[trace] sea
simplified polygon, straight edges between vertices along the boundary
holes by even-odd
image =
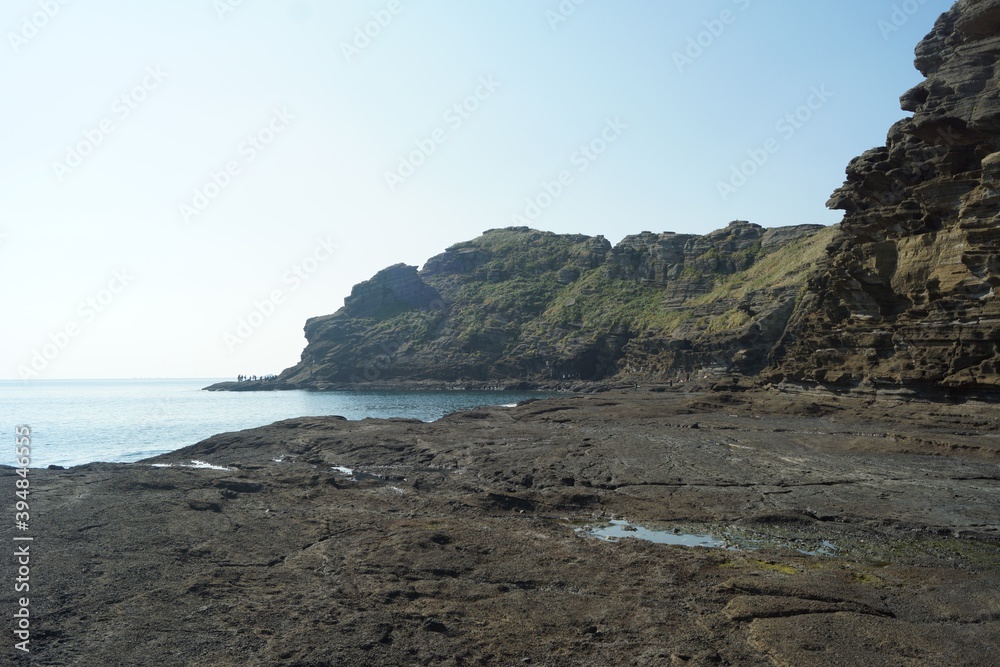
[[[202,390],[219,379],[143,379],[135,380],[64,380],[0,381],[0,434],[0,465],[15,466],[15,429],[24,425],[30,427],[31,468],[43,468],[53,464],[66,467],[93,462],[133,462],[194,444],[215,434],[261,426],[293,417],[338,415],[352,420],[399,417],[433,421],[453,412],[482,406],[515,405],[518,401],[547,396],[536,392],[476,391],[337,391],[211,392]]]

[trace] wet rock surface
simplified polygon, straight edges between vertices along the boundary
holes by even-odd
[[[479,409],[429,422],[306,417],[213,438],[142,464],[91,464],[65,470],[32,470],[32,664],[59,665],[859,665],[994,665],[1000,630],[1000,419],[995,404],[916,401],[891,395],[860,397],[798,391],[715,391],[654,387]],[[606,524],[614,517],[654,530],[715,535],[730,548],[683,547],[624,538],[611,542],[589,537],[580,527]],[[14,471],[2,469],[0,484],[13,488]],[[4,558],[2,577],[12,580],[11,559]]]

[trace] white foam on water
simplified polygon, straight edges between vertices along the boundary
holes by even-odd
[[[149,464],[153,467],[163,468],[178,467],[196,469],[206,469],[224,471],[230,471],[234,469],[215,465],[203,461],[193,460],[188,464],[173,464],[165,463]]]
[[[203,461],[196,460],[192,460],[190,464],[182,467],[188,467],[198,469],[207,469],[225,471],[231,471],[232,468],[214,465]]]

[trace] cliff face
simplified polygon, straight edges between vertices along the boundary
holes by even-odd
[[[846,212],[841,234],[833,244],[824,269],[816,274],[776,356],[780,373],[790,379],[849,385],[868,380],[877,384],[941,386],[964,389],[995,389],[1000,385],[998,345],[1000,338],[1000,306],[995,293],[1000,281],[998,212],[1000,203],[1000,0],[963,0],[939,19],[934,29],[916,48],[916,65],[927,80],[902,96],[901,107],[914,115],[892,126],[885,146],[868,151],[849,164],[846,184],[835,192],[828,205]]]
[[[492,230],[477,239],[453,246],[427,262],[423,268],[394,265],[354,288],[342,309],[332,315],[311,319],[306,326],[308,345],[299,364],[279,375],[279,384],[316,388],[375,381],[420,380],[490,382],[588,380],[630,375],[667,379],[705,367],[751,373],[759,371],[784,330],[809,271],[835,230],[812,225],[769,230],[746,222],[737,222],[707,236],[644,233],[628,237],[614,247],[603,237],[552,234],[524,228]]]
[[[617,378],[667,380],[701,369],[850,387],[867,384],[994,392],[1000,388],[1000,259],[1000,0],[960,0],[916,48],[916,66],[927,79],[901,97],[901,107],[914,115],[892,126],[885,146],[867,151],[848,165],[846,182],[827,204],[847,214],[838,229],[806,226],[769,230],[741,221],[705,236],[642,232],[612,247],[603,237],[550,234],[523,228],[493,230],[429,260],[422,270],[397,264],[356,287],[339,312],[307,322],[308,345],[299,364],[280,375],[280,385],[318,388],[363,382],[409,380],[538,381]]]

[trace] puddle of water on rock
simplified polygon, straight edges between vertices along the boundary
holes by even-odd
[[[331,470],[352,478],[352,481],[361,481],[370,480],[384,482],[402,482],[407,480],[406,474],[426,473],[447,475],[464,473],[462,469],[430,466],[421,467],[393,465],[385,466],[366,466],[366,470],[388,471],[383,473],[367,472],[342,466],[331,466]]]
[[[596,526],[589,524],[574,528],[575,532],[580,533],[606,541],[614,542],[626,538],[633,538],[655,543],[694,547],[715,548],[739,551],[753,551],[761,549],[777,547],[791,549],[805,555],[814,556],[837,556],[837,547],[833,542],[824,539],[817,542],[809,541],[785,539],[779,537],[756,534],[752,537],[724,531],[721,536],[682,532],[678,529],[662,530],[653,530],[622,520],[613,520],[607,525]],[[814,544],[818,545],[814,548],[808,548]]]
[[[757,531],[749,532],[732,532],[726,531],[726,536],[732,548],[738,550],[753,551],[765,548],[772,548],[776,547],[792,550],[808,556],[837,556],[837,546],[830,540],[805,537],[781,536],[761,533]]]
[[[375,481],[386,482],[388,478],[376,474],[364,472],[354,471],[353,475],[353,479],[356,481],[374,480]]]
[[[386,476],[357,470],[341,466],[332,466],[331,469],[335,471],[350,477],[352,481],[357,482],[369,480],[387,483],[395,481],[405,481],[405,478],[400,477]]]
[[[610,525],[597,527],[587,526],[576,530],[606,541],[615,541],[625,538],[634,538],[655,543],[696,547],[721,548],[726,546],[726,541],[710,535],[704,535],[667,531],[652,530],[639,526],[634,525],[624,520],[611,520]]]
[[[832,556],[836,555],[836,548],[835,544],[827,540],[822,540],[820,546],[816,549],[811,551],[799,549],[800,552],[807,555],[818,556]]]

